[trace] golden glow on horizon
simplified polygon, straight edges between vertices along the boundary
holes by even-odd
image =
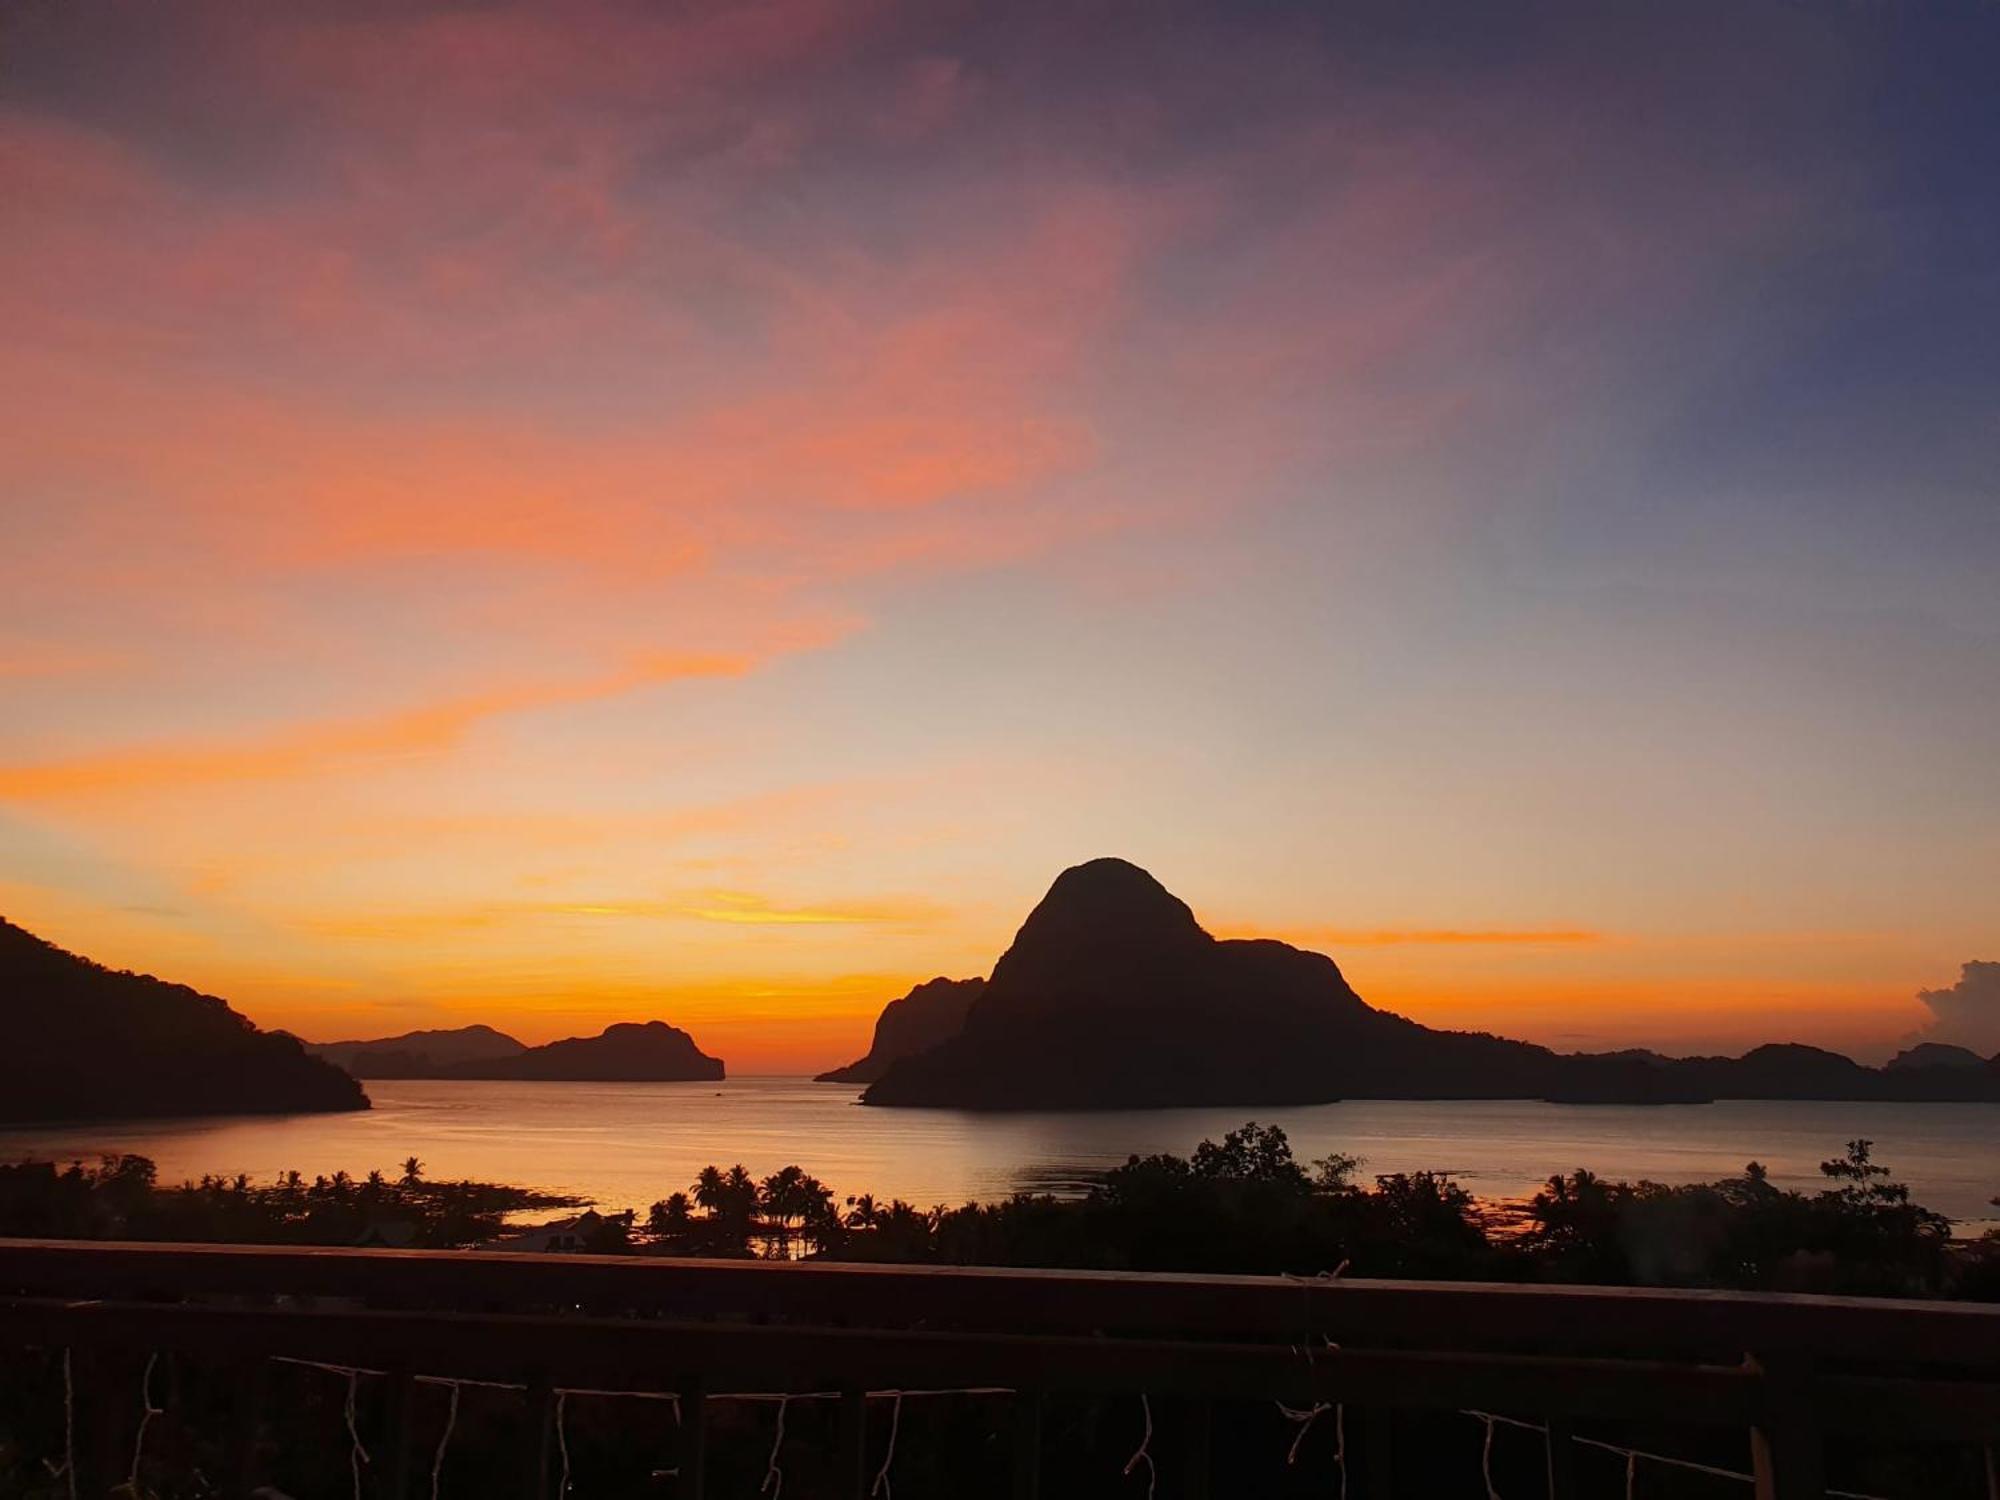
[[[809,953],[807,972],[694,975],[665,964],[656,983],[633,978],[631,962],[609,959],[575,937],[542,937],[518,929],[523,913],[538,909],[546,918],[702,924],[682,902],[525,904],[483,912],[403,914],[326,929],[330,937],[412,944],[390,998],[367,981],[245,964],[236,953],[158,941],[159,921],[139,914],[106,926],[87,910],[40,914],[36,891],[0,886],[13,918],[80,952],[219,992],[257,1020],[323,1040],[486,1021],[533,1043],[598,1030],[616,1020],[664,1019],[690,1030],[704,1047],[741,1072],[816,1072],[861,1054],[881,1006],[925,978],[987,973],[1013,930],[1004,918],[984,936],[975,925],[990,918],[899,901],[816,913],[847,917],[840,927],[921,920],[918,947],[935,955],[899,971],[823,969]],[[1542,928],[1509,932],[1496,943],[1466,942],[1460,929],[1381,928],[1373,931],[1447,934],[1444,941],[1325,946],[1366,1001],[1431,1025],[1498,1031],[1572,1051],[1642,1045],[1682,1051],[1737,1050],[1767,1040],[1808,1040],[1869,1054],[1922,1027],[1927,1015],[1892,979],[1910,959],[1898,943],[1873,934],[1787,933],[1682,939],[1660,935],[1580,942],[1515,941]],[[1796,978],[1799,951],[1828,950],[1884,978],[1841,978],[1837,969]],[[754,967],[769,952],[747,938],[704,953],[703,962]],[[509,944],[467,968],[436,946],[456,930],[485,946]],[[775,903],[754,893],[732,892],[726,910],[767,918]],[[1770,978],[1731,974],[1749,956]],[[778,920],[772,933],[821,926]],[[1289,928],[1285,940],[1308,946],[1305,932]],[[1219,937],[1241,928],[1217,923]]]
[[[1583,930],[1556,929],[1488,930],[1418,929],[1353,929],[1318,927],[1272,929],[1248,924],[1224,924],[1212,930],[1218,938],[1274,938],[1300,947],[1317,948],[1404,946],[1510,946],[1561,947],[1599,944],[1609,941],[1604,934]]]

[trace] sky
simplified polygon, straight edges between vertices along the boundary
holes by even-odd
[[[921,977],[983,973],[1063,866],[1113,853],[1147,866],[1219,935],[1274,935],[1331,953],[1365,997],[1433,1024],[1487,1028],[1560,1046],[1726,1050],[1794,1038],[1878,1058],[1917,1035],[1999,1045],[2000,949],[2000,146],[2000,8],[1967,3],[1184,4],[742,3],[147,5],[20,0],[0,25],[0,914],[76,951],[220,992],[257,1021],[321,1040],[487,1020],[533,1042],[659,1016],[744,1073],[825,1068],[859,1054],[878,1006]]]

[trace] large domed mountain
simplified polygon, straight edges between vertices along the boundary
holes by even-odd
[[[2000,1058],[1988,1070],[1919,1065],[1885,1073],[1814,1047],[1768,1044],[1737,1058],[1672,1059],[1644,1053],[1568,1054],[1487,1034],[1435,1030],[1365,1004],[1329,957],[1270,940],[1217,940],[1201,928],[1190,909],[1143,870],[1119,859],[1099,859],[1064,871],[1025,922],[954,1037],[892,1063],[862,1096],[865,1104],[983,1109],[1058,1109],[1300,1104],[1355,1097],[1544,1099],[1580,1103],[1670,1103],[1729,1098],[2000,1099]]]
[[[1437,1032],[1369,1006],[1351,989],[1331,958],[1270,940],[1217,940],[1201,928],[1190,909],[1145,871],[1121,859],[1099,859],[1064,871],[1025,922],[954,1039],[893,1065],[864,1095],[864,1103],[982,1108],[1054,1108],[1297,1103],[1333,1100],[1351,1092],[1377,1092],[1385,1077],[1421,1073],[1424,1092],[1457,1097],[1541,1095],[1549,1091],[1561,1061],[1547,1049],[1481,1034]]]
[[[369,1102],[359,1083],[337,1067],[307,1053],[293,1036],[262,1031],[220,999],[145,975],[114,971],[56,947],[0,919],[0,1120],[17,1121],[185,1115],[279,1113],[368,1109]]]

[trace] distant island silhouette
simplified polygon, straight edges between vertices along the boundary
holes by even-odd
[[[1190,909],[1141,867],[1108,857],[1070,868],[1059,876],[970,1004],[959,1033],[890,1063],[860,1096],[867,1105],[999,1110],[1305,1104],[1345,1098],[1534,1098],[1581,1103],[1706,1102],[1721,1098],[1867,1100],[2000,1100],[2000,1059],[1940,1057],[1920,1049],[1892,1069],[1869,1069],[1835,1052],[1795,1043],[1765,1045],[1738,1057],[1671,1058],[1643,1051],[1572,1055],[1490,1034],[1436,1030],[1367,1004],[1350,987],[1331,958],[1272,940],[1217,940],[1200,927]]]
[[[370,1100],[355,1079],[331,1063],[311,1055],[289,1034],[261,1030],[219,998],[149,976],[105,968],[0,919],[0,1121],[19,1122],[77,1119],[340,1111],[368,1109]]]
[[[725,1063],[702,1052],[689,1033],[657,1019],[643,1023],[614,1023],[595,1037],[566,1038],[533,1048],[484,1024],[444,1030],[417,1031],[382,1039],[306,1044],[308,1050],[362,1077],[385,1079],[505,1079],[539,1081],[715,1081],[725,1077]]]
[[[358,1078],[405,1079],[447,1076],[452,1067],[518,1056],[529,1049],[517,1039],[482,1023],[463,1027],[415,1031],[388,1038],[304,1044],[307,1051],[345,1069]]]
[[[657,1019],[642,1023],[614,1023],[597,1036],[568,1038],[525,1049],[516,1054],[463,1062],[433,1076],[453,1078],[615,1082],[718,1081],[725,1077],[724,1061],[701,1052],[689,1033]]]
[[[889,1003],[879,1016],[868,1053],[851,1064],[816,1075],[815,1082],[873,1084],[893,1063],[918,1054],[962,1032],[971,1005],[986,988],[984,978],[957,980],[939,977],[914,986],[906,995]]]

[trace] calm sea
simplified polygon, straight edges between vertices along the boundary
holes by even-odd
[[[154,1158],[167,1182],[202,1174],[394,1171],[406,1156],[420,1156],[429,1175],[502,1181],[579,1194],[607,1208],[639,1207],[688,1185],[702,1165],[741,1163],[759,1176],[791,1162],[807,1168],[843,1196],[868,1191],[925,1205],[1002,1197],[1018,1189],[1070,1191],[1132,1153],[1185,1152],[1253,1116],[1283,1125],[1301,1159],[1338,1151],[1362,1156],[1364,1173],[1446,1170],[1484,1199],[1521,1197],[1552,1173],[1586,1166],[1604,1176],[1678,1182],[1716,1179],[1759,1159],[1783,1186],[1818,1186],[1817,1163],[1864,1135],[1920,1201],[1959,1220],[1993,1220],[2000,1187],[2000,1104],[1933,1104],[1738,1102],[1666,1107],[1568,1106],[1529,1102],[1354,1101],[1300,1108],[993,1115],[859,1108],[853,1088],[791,1078],[749,1077],[702,1085],[382,1081],[367,1084],[376,1108],[359,1114],[0,1128],[0,1160],[138,1152]]]

